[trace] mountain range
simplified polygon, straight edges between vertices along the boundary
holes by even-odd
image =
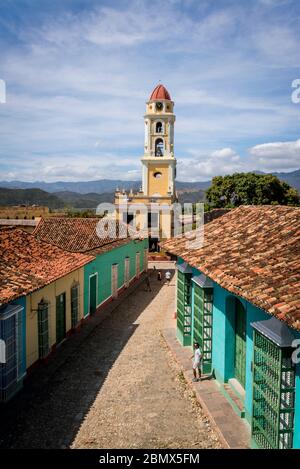
[[[58,208],[68,207],[78,209],[95,209],[97,205],[103,202],[114,202],[114,192],[117,186],[121,189],[129,190],[132,188],[135,192],[140,186],[140,181],[129,181],[101,179],[103,180],[78,182],[65,182],[61,181],[49,183],[41,181],[31,182],[17,181],[0,181],[0,206],[7,205],[32,204],[45,205],[51,208]],[[176,187],[180,204],[181,203],[205,201],[205,191],[210,185],[212,181],[196,182],[190,182],[176,181]],[[300,193],[300,169],[289,173],[272,173],[297,189]],[[262,175],[264,173],[256,171]]]
[[[100,179],[102,180],[90,181],[66,182],[62,181],[52,182],[37,181],[31,182],[27,182],[18,180],[10,181],[0,181],[0,187],[12,189],[29,189],[36,188],[41,189],[50,193],[65,192],[75,192],[80,194],[95,193],[99,194],[106,193],[113,193],[117,187],[121,190],[123,189],[128,190],[133,189],[133,191],[138,190],[141,184],[141,181],[135,180],[128,181],[122,180],[118,180]],[[186,182],[176,181],[176,187],[178,190],[187,189],[193,189],[197,190],[202,189],[207,189],[210,185],[210,181],[198,182]]]
[[[50,193],[71,192],[81,194],[87,194],[92,193],[96,194],[113,193],[116,188],[135,191],[139,189],[142,181],[136,180],[130,180],[130,181],[114,179],[99,179],[101,180],[71,182],[65,181],[47,182],[41,181],[27,182],[18,180],[10,181],[0,181],[0,187],[14,189],[29,189],[36,188],[41,189]],[[277,172],[271,173],[285,181],[300,191],[300,169],[292,172]],[[206,190],[210,185],[212,181],[186,182],[182,181],[176,181],[176,188],[178,191],[187,190]],[[263,174],[261,171],[254,171],[258,173]]]

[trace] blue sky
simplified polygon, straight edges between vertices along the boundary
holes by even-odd
[[[249,170],[288,171],[300,168],[300,105],[291,102],[292,81],[300,77],[299,49],[300,39],[300,2],[296,0],[166,0],[162,1],[40,0],[2,0],[0,4],[0,79],[6,80],[7,102],[0,105],[0,179],[44,180],[48,181],[65,180],[73,181],[105,178],[140,179],[140,159],[143,149],[143,117],[146,101],[159,80],[166,86],[175,102],[176,123],[175,132],[175,152],[178,162],[178,180],[206,180],[215,175]]]

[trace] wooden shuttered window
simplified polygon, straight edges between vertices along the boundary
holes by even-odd
[[[253,404],[252,427],[252,437],[254,444],[260,448],[267,449],[293,449],[294,416],[295,408],[295,365],[292,361],[293,348],[281,348],[259,332],[254,329],[253,377]]]
[[[78,323],[79,319],[79,284],[75,285],[71,288],[71,328],[75,328]]]
[[[39,358],[41,359],[46,357],[49,353],[50,348],[49,339],[49,303],[42,300],[38,305],[38,336]]]
[[[213,311],[213,288],[202,288],[196,284],[194,284],[194,310],[193,333],[193,338],[194,342],[198,342],[203,356],[203,373],[212,373],[212,333]]]
[[[177,283],[177,328],[181,335],[183,341],[183,345],[191,345],[191,281],[191,274],[185,274],[179,271],[178,270]]]

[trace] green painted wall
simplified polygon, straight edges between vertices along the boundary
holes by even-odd
[[[295,424],[294,433],[293,445],[294,449],[300,449],[300,362],[297,363],[296,372],[296,386],[295,407],[295,415],[294,420]],[[300,353],[299,346],[298,344],[297,351],[297,355],[298,361],[300,358]],[[300,339],[300,333],[299,333],[297,338]]]
[[[245,397],[245,412],[247,420],[251,423],[252,413],[252,393],[253,379],[251,365],[253,358],[253,329],[251,325],[252,322],[260,321],[270,319],[271,316],[264,311],[256,307],[252,304],[241,298],[232,294],[214,282],[213,305],[213,336],[212,357],[213,367],[217,380],[223,383],[234,377],[235,330],[235,312],[234,302],[236,297],[243,304],[246,316],[246,374]],[[296,367],[296,388],[294,442],[293,440],[294,448],[300,448],[300,361]],[[177,328],[177,337],[182,342],[182,336]],[[193,269],[193,275],[199,275],[199,271]],[[192,302],[192,319],[194,319],[194,306]],[[295,338],[300,338],[300,333],[294,333]],[[178,259],[179,263],[183,263],[183,259]],[[300,360],[300,349],[298,355]]]
[[[148,239],[135,241],[133,239],[126,244],[103,254],[99,254],[95,260],[85,266],[84,271],[84,316],[86,317],[89,313],[89,277],[94,274],[98,274],[97,305],[99,305],[109,298],[112,294],[111,281],[111,272],[113,264],[118,264],[118,288],[122,287],[124,283],[125,260],[126,256],[130,258],[130,280],[136,275],[136,253],[140,251],[140,271],[144,270],[144,257],[145,249],[148,248]]]

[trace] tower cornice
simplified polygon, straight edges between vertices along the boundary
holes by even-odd
[[[144,114],[144,118],[150,118],[152,119],[157,117],[157,119],[161,118],[165,118],[163,117],[170,119],[170,117],[172,117],[174,122],[176,119],[176,117],[174,113],[172,112],[161,112],[159,113],[155,112],[151,112],[153,113],[148,113]]]

